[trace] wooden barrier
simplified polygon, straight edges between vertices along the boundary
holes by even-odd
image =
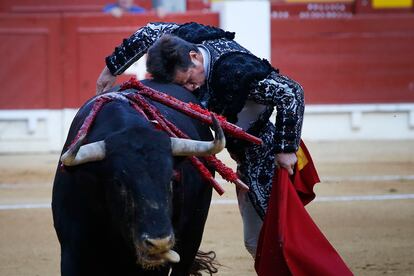
[[[0,0],[0,12],[30,12],[34,13],[43,12],[90,12],[101,11],[105,5],[116,2],[116,0]],[[187,10],[201,10],[208,9],[210,5],[209,1],[197,0],[186,0]],[[152,0],[135,0],[133,4],[142,7],[148,11],[152,9]]]
[[[11,12],[25,10],[28,12],[43,12],[44,7],[49,7],[49,9],[53,9],[60,12],[69,11],[63,8],[73,6],[100,6],[101,8],[105,5],[113,1],[99,0],[90,0],[86,1],[80,0],[0,0],[0,11],[5,12]],[[89,11],[88,9],[84,11]]]
[[[96,79],[104,66],[104,58],[112,52],[115,46],[119,45],[123,38],[127,37],[140,27],[150,22],[161,20],[153,14],[130,15],[117,18],[99,13],[64,13],[63,15],[51,14],[0,14],[0,34],[2,41],[0,45],[0,58],[4,64],[0,68],[0,80],[3,85],[3,93],[0,93],[0,109],[13,109],[28,108],[32,109],[47,108],[76,108],[87,99],[94,95]],[[196,20],[201,23],[218,26],[218,17],[217,13],[197,12],[189,12],[184,14],[170,14],[162,19],[167,21],[182,23]],[[127,79],[120,77],[121,81]]]
[[[307,104],[380,103],[414,102],[414,53],[411,48],[414,43],[414,14],[409,15],[355,15],[350,18],[328,19],[272,18],[272,64],[286,74],[299,81],[305,88]],[[99,13],[65,13],[61,14],[0,14],[0,59],[3,63],[0,69],[0,80],[4,89],[0,96],[0,109],[8,109],[75,108],[88,98],[94,95],[96,79],[104,65],[104,57],[112,52],[114,47],[134,31],[148,22],[160,20],[153,14],[125,16],[119,19]],[[218,25],[218,15],[214,13],[194,12],[183,14],[171,14],[161,20],[181,22],[194,21],[212,25]]]
[[[281,68],[281,72],[298,80],[305,88],[306,100],[307,104],[356,103],[381,103],[414,102],[414,53],[413,49],[414,41],[414,14],[410,15],[356,15],[347,19],[314,19],[302,20],[298,18],[282,19],[273,18],[271,42],[272,48],[272,65]]]
[[[289,18],[297,16],[301,18],[335,18],[342,17],[340,18],[348,17],[354,13],[355,5],[353,1],[322,2],[313,2],[309,3],[305,2],[296,2],[290,3],[282,2],[276,1],[278,2],[271,2],[272,17],[283,18]]]
[[[0,109],[21,108],[62,108],[62,89],[63,85],[62,80],[61,39],[62,22],[60,17],[56,15],[5,15],[0,15],[0,59],[3,63],[0,67],[0,82],[2,85],[2,91],[0,94]]]
[[[121,20],[115,18],[99,15],[90,14],[81,16],[77,14],[65,14],[63,28],[65,35],[65,40],[64,57],[65,61],[64,74],[64,82],[65,106],[71,107],[75,107],[88,98],[94,93],[95,89],[96,80],[104,65],[104,58],[112,52],[115,46],[119,45],[123,38],[128,37],[140,27],[145,25],[146,23],[161,20],[154,15],[132,16],[123,17]],[[214,25],[218,25],[218,14],[191,12],[184,14],[168,15],[162,19],[168,22],[172,22],[183,23],[196,20],[205,24]],[[119,79],[124,81],[126,77]]]

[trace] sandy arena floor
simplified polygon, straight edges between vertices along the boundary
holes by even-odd
[[[311,203],[307,209],[320,228],[356,275],[414,275],[414,142],[370,142],[351,143],[307,143],[319,171],[322,181],[316,188],[317,200]],[[59,275],[59,245],[52,224],[50,205],[53,176],[58,157],[56,153],[47,155],[0,155],[0,275],[16,276],[31,275]],[[236,204],[212,204],[201,249],[215,250],[222,267],[217,275],[255,275],[253,268],[253,261],[244,249],[242,241],[241,221]],[[235,200],[234,189],[231,184],[225,184],[226,194],[222,197],[214,196],[215,200],[226,199]],[[340,196],[353,196],[341,202],[334,198]],[[223,153],[221,157],[231,164]]]

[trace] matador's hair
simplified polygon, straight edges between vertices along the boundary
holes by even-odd
[[[146,63],[148,72],[150,73],[156,81],[165,82],[172,82],[176,74],[177,70],[186,71],[189,67],[194,66],[189,55],[190,51],[200,52],[199,51],[196,45],[188,42],[174,35],[165,34],[152,45],[149,49]]]

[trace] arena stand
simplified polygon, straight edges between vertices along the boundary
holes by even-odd
[[[414,8],[383,9],[364,6],[362,1],[352,1],[321,3],[288,3],[280,1],[271,1],[269,9],[271,13],[269,27],[270,58],[275,67],[300,82],[305,87],[307,107],[303,134],[306,139],[320,140],[353,139],[414,139],[414,53],[411,47],[414,43]],[[188,0],[187,5],[189,11],[183,14],[170,14],[161,19],[153,12],[116,18],[100,13],[101,7],[109,1],[95,0],[59,0],[3,0],[0,4],[0,33],[2,40],[0,55],[4,65],[0,69],[0,77],[4,91],[0,95],[0,152],[40,152],[60,150],[64,137],[77,108],[87,99],[94,95],[96,77],[104,65],[104,58],[125,37],[141,26],[151,21],[198,22],[219,26],[223,21],[217,12],[208,11],[210,4],[204,1]],[[134,1],[139,5],[148,5],[149,1]],[[131,75],[124,75],[120,81],[127,79]],[[246,25],[253,20],[242,20]]]

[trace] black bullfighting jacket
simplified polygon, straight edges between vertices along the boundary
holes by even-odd
[[[260,59],[234,41],[234,33],[228,32],[215,27],[206,26],[196,23],[189,23],[181,25],[173,23],[150,23],[135,32],[130,38],[124,40],[122,44],[115,48],[114,53],[106,58],[106,64],[113,75],[121,74],[134,62],[144,55],[152,44],[164,34],[169,33],[195,44],[203,45],[208,51],[210,55],[210,62],[207,82],[196,92],[205,107],[226,117],[230,122],[237,123],[239,115],[248,100],[266,106],[263,110],[250,125],[246,131],[259,137],[264,141],[263,145],[251,145],[228,137],[228,150],[238,164],[238,172],[243,180],[250,186],[250,199],[261,217],[264,216],[270,194],[272,178],[275,167],[275,154],[283,152],[295,152],[299,145],[304,109],[303,89],[298,83],[282,75],[265,60]],[[275,125],[268,120],[276,106],[277,113]]]

